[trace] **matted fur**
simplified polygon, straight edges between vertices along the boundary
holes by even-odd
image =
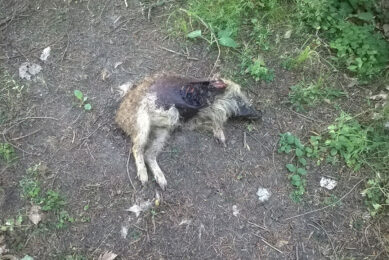
[[[117,112],[116,118],[116,122],[131,138],[133,145],[132,149],[137,169],[137,176],[144,185],[148,180],[147,169],[145,163],[147,163],[155,178],[160,187],[164,189],[167,183],[163,173],[158,164],[156,159],[173,129],[177,127],[181,122],[178,109],[173,106],[166,109],[156,106],[157,95],[149,89],[158,78],[166,76],[166,74],[156,74],[150,77],[147,77],[138,85],[129,90],[124,97]],[[225,138],[223,128],[224,123],[232,116],[237,114],[239,110],[238,100],[247,104],[249,103],[246,97],[241,91],[241,87],[237,84],[227,79],[221,79],[227,86],[223,94],[217,95],[213,103],[206,107],[199,110],[198,114],[187,123],[193,128],[200,127],[205,127],[211,129],[218,140],[225,144]]]

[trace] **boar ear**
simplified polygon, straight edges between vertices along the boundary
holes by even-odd
[[[219,78],[218,80],[214,80],[210,82],[212,86],[218,89],[223,89],[227,87],[227,84],[221,80]]]

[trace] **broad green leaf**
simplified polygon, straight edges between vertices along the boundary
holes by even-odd
[[[304,154],[302,150],[298,148],[297,148],[295,152],[296,152],[296,156],[299,157],[300,157]]]
[[[313,150],[311,148],[307,147],[306,146],[305,150],[308,154],[309,152],[309,154],[313,152]]]
[[[304,166],[308,165],[307,164],[306,159],[304,158],[299,158],[299,162]]]
[[[287,136],[287,140],[288,144],[294,144],[295,140],[295,138],[292,134],[288,133]]]
[[[16,220],[16,225],[19,225],[17,226],[21,225],[22,221],[23,223],[23,218],[20,214]]]
[[[374,17],[372,13],[370,12],[361,12],[361,13],[354,15],[353,16],[358,18],[364,21],[370,22],[368,21],[373,21]]]
[[[227,29],[221,30],[218,32],[218,37],[221,38],[225,37],[229,37],[233,34],[233,30],[229,28],[225,28]]]
[[[291,184],[297,187],[302,186],[302,184],[301,177],[299,175],[295,174],[293,176],[292,174],[291,180]]]
[[[197,30],[193,31],[187,34],[187,37],[192,39],[202,36],[202,31],[200,30]]]
[[[307,171],[303,168],[298,168],[297,171],[298,174],[301,175],[306,175],[307,173]]]
[[[295,144],[297,148],[303,149],[304,147],[301,143],[301,141],[297,138],[295,138]]]
[[[337,154],[337,150],[335,149],[331,149],[330,154],[331,156],[335,156]]]
[[[88,111],[91,110],[92,107],[91,104],[87,103],[89,104],[85,104],[84,107],[84,109]]]
[[[83,99],[83,93],[79,90],[74,90],[74,94],[76,98],[82,101]]]
[[[296,167],[295,165],[291,164],[287,164],[286,167],[290,172],[295,173],[297,168]]]
[[[236,48],[238,45],[237,44],[231,37],[227,36],[222,36],[224,37],[219,38],[219,44],[227,47]]]

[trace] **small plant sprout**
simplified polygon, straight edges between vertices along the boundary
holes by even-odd
[[[296,202],[300,202],[302,197],[305,192],[307,171],[306,170],[307,163],[306,159],[307,155],[306,148],[301,142],[299,138],[288,132],[280,135],[279,147],[278,152],[288,154],[294,150],[295,157],[294,162],[286,165],[286,167],[290,173],[289,178],[294,190],[291,195],[291,198]]]
[[[80,104],[79,106],[84,108],[84,110],[89,111],[93,108],[92,107],[90,103],[86,103],[86,101],[89,99],[79,90],[74,90],[74,96],[79,100]]]

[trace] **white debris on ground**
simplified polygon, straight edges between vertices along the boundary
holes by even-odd
[[[239,215],[239,211],[236,205],[233,205],[232,208],[233,214],[234,216],[238,216]]]
[[[284,35],[284,39],[289,39],[291,37],[292,31],[293,30],[290,30],[286,31]]]
[[[40,58],[42,61],[46,61],[49,56],[50,56],[51,48],[50,46],[48,47],[43,50],[41,55]]]
[[[119,66],[123,64],[123,62],[116,62],[114,65],[115,70],[118,66]]]
[[[381,94],[374,95],[369,97],[369,99],[377,101],[380,100],[386,100],[388,98],[388,94],[384,93],[379,93]]]
[[[289,241],[285,240],[280,240],[276,243],[276,247],[281,248],[285,246],[286,245],[288,245]]]
[[[125,239],[127,237],[128,233],[128,227],[124,226],[122,226],[121,229],[121,237]]]
[[[183,219],[179,224],[179,226],[186,224],[189,225],[192,223],[192,220],[188,219]]]
[[[137,218],[139,216],[141,212],[146,211],[153,206],[150,200],[145,201],[138,204],[140,205],[135,204],[125,211],[134,212]]]
[[[42,220],[41,207],[36,205],[33,205],[30,210],[28,216],[29,220],[35,225],[36,225]]]
[[[260,202],[264,202],[268,200],[270,198],[271,194],[267,189],[259,187],[257,192],[258,198]]]
[[[27,62],[23,62],[19,68],[19,77],[23,79],[30,80],[31,80],[31,77],[39,73],[42,69],[43,68],[39,65],[34,63]]]
[[[132,88],[133,84],[130,82],[126,82],[128,83],[125,83],[121,85],[118,87],[118,91],[121,97],[123,97],[128,91],[129,90]]]
[[[322,177],[320,181],[320,186],[325,188],[329,190],[330,190],[334,189],[337,185],[337,181],[329,178],[323,177]]]
[[[118,255],[110,251],[107,251],[105,252],[99,256],[98,260],[112,260],[116,258],[117,256]]]
[[[5,238],[2,234],[0,237],[0,257],[1,259],[1,255],[6,253],[8,252],[8,248],[7,250],[5,242]]]

